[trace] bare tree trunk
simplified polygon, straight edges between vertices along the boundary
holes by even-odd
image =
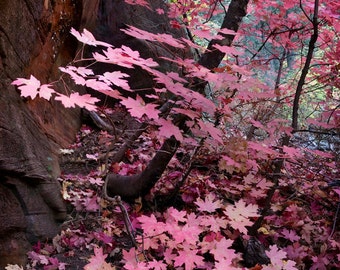
[[[142,173],[131,176],[124,176],[112,174],[109,174],[106,179],[107,189],[107,194],[110,196],[118,195],[124,198],[132,199],[141,196],[146,195],[160,178],[177,149],[180,143],[174,138],[170,138],[166,140],[161,148],[150,162],[146,169]],[[226,28],[232,30],[237,31],[242,20],[246,13],[247,7],[249,0],[232,0],[224,18],[221,28]],[[226,45],[230,46],[235,36],[236,35],[224,35],[224,39],[220,41],[212,40],[208,46],[208,50],[203,54],[199,61],[201,65],[210,69],[218,67],[225,54],[213,48],[214,44]],[[193,90],[203,93],[205,84],[198,89]],[[183,124],[184,115],[179,125]]]
[[[306,61],[301,74],[296,91],[293,106],[292,123],[292,127],[295,131],[298,127],[298,114],[300,97],[302,93],[303,87],[305,83],[306,77],[308,73],[313,55],[314,50],[315,46],[318,36],[318,24],[319,26],[318,18],[318,14],[319,0],[315,0],[314,7],[314,12],[313,17],[311,21],[313,26],[313,33],[309,42],[308,50],[306,58]],[[303,9],[302,5],[301,8]]]
[[[315,0],[314,7],[314,13],[313,18],[311,21],[313,25],[313,32],[311,38],[309,42],[308,51],[305,64],[302,71],[297,87],[294,100],[293,106],[292,123],[291,125],[294,131],[298,126],[298,113],[299,103],[300,97],[302,93],[302,88],[305,82],[306,77],[308,73],[312,59],[315,46],[318,36],[318,14],[319,0]],[[272,180],[274,184],[268,192],[264,207],[263,208],[261,216],[256,221],[248,230],[248,235],[256,235],[258,230],[261,226],[265,216],[267,216],[269,212],[271,205],[271,201],[278,187],[278,183],[280,178],[280,174],[282,170],[284,163],[284,159],[280,158],[273,162],[273,167],[274,167]],[[289,145],[291,137],[289,135],[285,135],[282,140],[281,146],[285,146]]]

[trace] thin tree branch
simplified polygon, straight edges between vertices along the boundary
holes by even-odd
[[[318,38],[318,14],[319,0],[315,0],[314,5],[314,13],[312,22],[313,24],[313,33],[309,42],[308,51],[306,58],[306,61],[302,70],[302,72],[299,80],[298,83],[293,104],[292,123],[292,127],[294,130],[298,128],[298,114],[300,97],[302,93],[303,89],[303,85],[305,84],[306,77],[308,73],[313,55],[314,50],[316,42]]]

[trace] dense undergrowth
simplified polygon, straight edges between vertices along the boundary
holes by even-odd
[[[256,264],[248,267],[250,269],[335,269],[339,267],[339,218],[340,192],[334,181],[337,171],[333,159],[319,157],[306,151],[294,159],[286,160],[284,169],[270,202],[267,195],[273,187],[274,172],[268,160],[257,161],[261,166],[256,169],[241,172],[220,161],[222,154],[202,146],[183,148],[179,150],[161,179],[147,197],[128,203],[111,198],[107,200],[103,195],[103,172],[107,163],[111,172],[127,175],[138,173],[145,167],[161,143],[145,133],[127,153],[122,163],[110,163],[110,157],[115,154],[104,155],[108,139],[107,133],[84,125],[77,137],[77,142],[68,149],[62,150],[64,163],[68,165],[60,179],[62,186],[62,195],[69,205],[69,219],[63,224],[61,233],[53,239],[53,242],[37,243],[29,254],[30,266],[26,269],[82,269],[83,265],[87,269],[240,269],[245,268],[243,259],[250,237],[248,231],[269,205],[268,211],[256,233],[257,238],[265,248],[271,263],[267,265]],[[240,164],[248,161],[239,159]],[[107,161],[102,156],[109,156]]]

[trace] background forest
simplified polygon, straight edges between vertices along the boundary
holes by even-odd
[[[146,21],[142,28],[126,25],[121,31],[144,44],[143,51],[126,45],[114,46],[85,29],[71,29],[71,34],[81,43],[77,56],[71,64],[60,68],[59,86],[62,81],[63,91],[56,89],[57,82],[42,83],[34,77],[17,79],[13,82],[25,99],[40,98],[62,103],[66,108],[78,106],[83,109],[87,119],[70,148],[60,150],[63,173],[60,177],[63,198],[69,203],[70,217],[62,226],[62,231],[52,242],[38,243],[29,254],[31,268],[45,269],[120,269],[340,269],[340,178],[339,174],[340,144],[340,93],[339,89],[340,23],[340,3],[329,0],[250,1],[246,0],[166,1],[159,7],[146,0],[124,0],[129,4],[168,18],[171,34]],[[146,79],[141,85],[134,80],[133,71]],[[78,93],[74,85],[86,88],[88,93]],[[12,264],[5,269],[21,269]]]

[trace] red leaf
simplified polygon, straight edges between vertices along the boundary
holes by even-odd
[[[108,256],[103,254],[103,251],[101,247],[99,248],[95,247],[97,248],[94,248],[94,253],[95,255],[90,257],[89,261],[90,263],[84,266],[84,270],[113,270],[114,268],[104,260]]]
[[[21,96],[26,97],[31,97],[33,100],[38,94],[38,89],[40,86],[41,85],[39,80],[38,80],[32,75],[31,74],[30,79],[19,78],[12,82],[12,85],[16,85],[20,87],[18,87],[21,91]]]
[[[145,115],[150,119],[158,119],[159,110],[156,109],[157,105],[153,104],[145,104],[144,100],[139,96],[137,94],[136,99],[129,97],[127,99],[123,99],[121,102],[129,111],[132,117],[141,118]]]
[[[159,136],[162,136],[166,138],[171,138],[169,137],[173,136],[179,141],[183,141],[183,136],[180,129],[176,126],[170,121],[162,118],[161,118],[155,123],[160,125],[159,130]]]
[[[78,39],[78,41],[91,46],[95,46],[99,45],[107,47],[112,47],[112,45],[104,42],[98,41],[95,38],[92,34],[92,33],[87,30],[88,29],[83,29],[83,33],[80,33],[73,28],[72,27],[70,33]]]
[[[220,200],[215,200],[215,196],[211,193],[209,193],[205,198],[204,202],[202,199],[198,198],[195,204],[200,207],[197,209],[200,211],[205,211],[209,213],[212,213],[216,211],[216,209],[217,209],[221,208],[222,204]]]

